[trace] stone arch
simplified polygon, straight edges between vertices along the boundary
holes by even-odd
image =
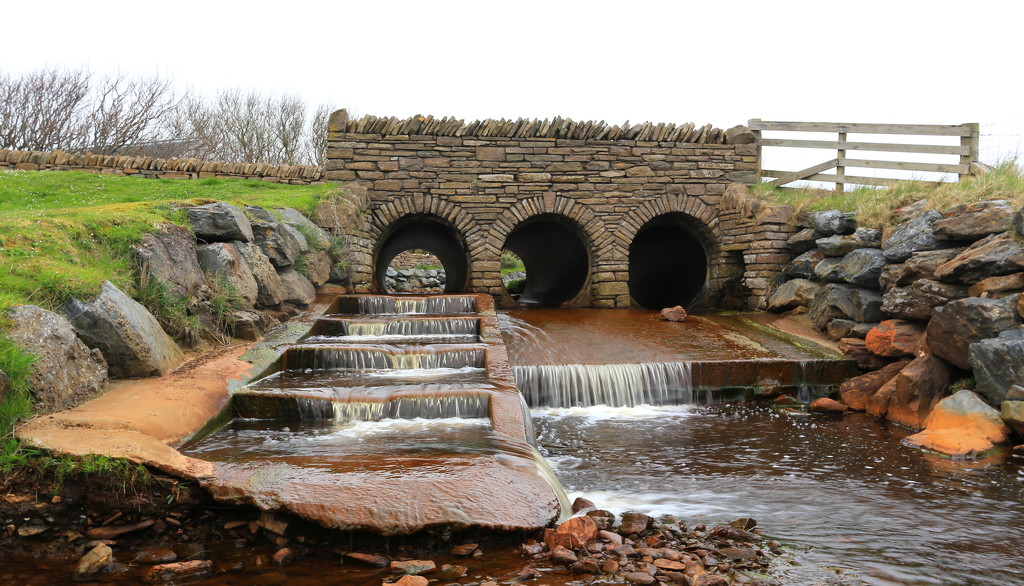
[[[721,261],[720,231],[717,210],[694,197],[666,195],[641,204],[624,217],[616,236],[619,245],[627,251],[628,269],[628,289],[632,304],[654,309],[667,306],[680,305],[691,307],[708,301],[709,292],[718,285],[713,283],[713,267]]]
[[[418,194],[411,196],[398,196],[375,206],[367,223],[367,239],[371,253],[366,273],[371,275],[374,290],[383,290],[384,274],[391,259],[396,254],[407,248],[424,248],[434,253],[441,261],[448,273],[446,292],[451,293],[469,289],[472,264],[483,254],[479,247],[472,244],[481,242],[480,229],[472,215],[451,202]]]
[[[553,307],[563,305],[588,305],[590,301],[591,278],[597,256],[612,243],[602,220],[587,207],[571,199],[551,194],[521,200],[509,208],[495,221],[488,238],[489,245],[497,254],[506,247],[518,254],[527,266],[527,285],[519,300],[519,304]],[[511,299],[503,291],[503,301],[511,304]],[[550,250],[558,250],[561,254],[551,255]]]

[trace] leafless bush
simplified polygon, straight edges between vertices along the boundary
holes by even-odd
[[[46,68],[18,76],[0,73],[0,148],[47,151],[51,150],[88,151],[99,154],[143,154],[162,157],[194,157],[199,159],[282,164],[323,164],[326,145],[326,126],[331,109],[323,104],[311,114],[304,99],[291,95],[268,96],[255,91],[224,90],[209,98],[187,93],[180,97],[175,95],[170,79],[158,76],[131,76],[123,74],[101,77],[85,69]]]
[[[321,105],[309,118],[308,108],[304,100],[292,95],[267,96],[255,91],[245,92],[236,89],[221,91],[211,99],[195,96],[183,101],[168,120],[165,131],[166,135],[176,137],[189,146],[183,156],[239,162],[261,162],[279,164],[321,164],[326,143],[326,122],[330,108]]]
[[[88,150],[99,154],[128,153],[132,148],[159,139],[160,120],[177,105],[170,80],[159,76],[132,77],[122,74],[101,78],[86,69],[68,70],[53,67],[30,72],[19,77],[0,73],[0,147],[28,150]]]

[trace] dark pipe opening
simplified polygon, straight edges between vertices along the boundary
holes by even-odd
[[[628,284],[630,293],[635,301],[645,308],[658,309],[680,305],[688,308],[699,302],[707,281],[708,261],[705,248],[697,236],[694,219],[681,213],[671,213],[659,216],[646,223],[638,232],[629,249],[629,271]]]
[[[515,228],[506,240],[504,247],[522,259],[528,277],[525,288],[518,299],[519,305],[539,307],[557,307],[576,296],[584,285],[589,271],[589,253],[581,237],[580,229],[556,214],[542,214],[528,219]]]
[[[386,272],[391,262],[399,253],[412,249],[424,249],[435,255],[444,268],[446,276],[445,294],[463,291],[466,287],[469,269],[469,260],[464,241],[454,227],[440,218],[427,215],[411,215],[396,222],[382,239],[376,255],[374,277],[379,291],[387,291],[386,282]]]

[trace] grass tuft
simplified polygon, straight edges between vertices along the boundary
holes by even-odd
[[[867,227],[880,228],[894,223],[893,211],[920,200],[927,200],[926,209],[943,211],[958,205],[998,199],[1007,200],[1016,207],[1024,207],[1024,174],[1015,161],[1009,160],[998,164],[982,175],[969,176],[958,182],[896,181],[883,188],[862,187],[839,194],[832,190],[810,189],[771,188],[766,184],[756,185],[751,189],[754,194],[773,203],[791,205],[798,211],[818,211],[833,209],[856,213],[859,225]]]

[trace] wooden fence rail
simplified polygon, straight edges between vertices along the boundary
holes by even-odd
[[[847,175],[846,168],[859,168],[956,174],[960,178],[971,173],[971,164],[978,160],[979,140],[979,126],[976,122],[956,125],[887,124],[800,122],[764,121],[752,118],[747,124],[757,137],[758,153],[758,180],[768,177],[773,178],[769,185],[780,186],[799,180],[817,181],[835,183],[837,192],[843,192],[845,184],[885,185],[896,179],[890,178]],[[822,163],[797,171],[768,170],[762,167],[762,151],[764,147],[831,149],[836,150],[836,157]],[[915,144],[851,141],[847,140],[849,134],[900,135],[959,137],[960,145]],[[927,163],[907,161],[875,160],[847,157],[847,151],[866,151],[959,156],[959,163]],[[838,136],[837,140],[813,140],[762,138],[762,131],[835,132]],[[835,174],[823,173],[832,168],[836,169]]]

